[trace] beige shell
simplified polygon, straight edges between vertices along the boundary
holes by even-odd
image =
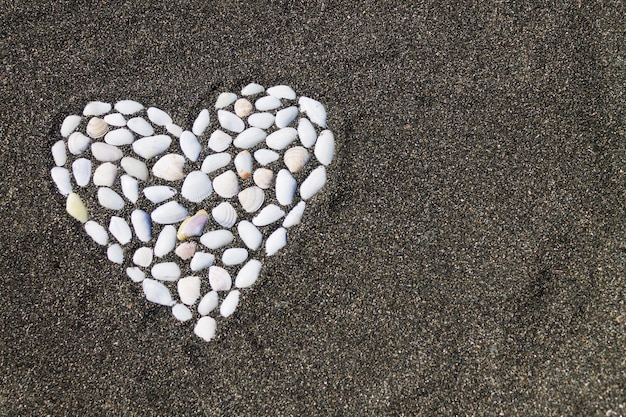
[[[308,150],[301,146],[295,146],[287,150],[284,155],[284,162],[287,167],[291,173],[295,173],[300,171],[309,160],[310,156]]]
[[[267,168],[259,168],[254,171],[253,177],[255,184],[259,187],[263,189],[268,189],[272,183],[273,177],[273,171]]]
[[[252,103],[248,100],[244,98],[240,98],[235,102],[234,107],[235,113],[240,117],[247,117],[252,112],[253,108],[253,107]]]
[[[183,170],[185,159],[183,156],[176,154],[169,154],[160,158],[153,167],[152,171],[155,176],[169,181],[173,181],[182,179],[185,177]]]
[[[186,260],[191,259],[194,255],[196,251],[197,246],[196,242],[183,242],[185,243],[181,243],[176,249],[175,252],[182,260]]]
[[[264,193],[262,189],[256,186],[252,186],[241,191],[238,195],[239,201],[242,207],[246,212],[251,213],[255,212],[260,208],[264,201]]]
[[[230,198],[234,196],[239,192],[239,188],[237,176],[232,170],[228,170],[213,179],[213,188],[215,192],[219,195],[224,198]]]
[[[104,136],[108,132],[109,128],[108,123],[104,120],[100,118],[96,117],[92,117],[89,121],[86,127],[86,133],[92,138],[99,138]]]

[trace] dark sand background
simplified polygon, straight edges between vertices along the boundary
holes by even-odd
[[[516,2],[315,2],[185,2],[168,6],[144,2],[98,1],[87,7],[75,2],[0,2],[0,159],[2,168],[0,266],[2,319],[0,414],[4,416],[121,415],[341,415],[624,416],[626,404],[626,327],[617,318],[626,314],[626,182],[624,2],[573,0],[542,7]],[[64,201],[49,178],[50,150],[64,116],[81,110],[86,101],[130,98],[168,110],[179,123],[191,123],[200,109],[211,104],[219,91],[238,90],[252,80],[267,86],[283,82],[326,103],[338,146],[328,186],[308,207],[305,224],[290,235],[290,246],[266,262],[259,285],[247,292],[238,313],[220,325],[216,342],[206,344],[191,334],[192,324],[178,324],[167,309],[146,303],[139,288],[84,234],[81,225],[65,213]]]

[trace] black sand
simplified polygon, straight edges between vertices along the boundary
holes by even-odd
[[[166,6],[104,0],[87,7],[65,2],[0,2],[0,159],[2,168],[0,270],[2,315],[0,414],[8,416],[117,415],[441,415],[614,416],[626,414],[626,326],[617,319],[626,313],[626,189],[625,34],[623,2],[574,0],[545,7],[523,6],[513,2],[440,3],[382,2],[357,5],[346,2],[200,2]],[[81,110],[86,101],[131,98],[161,107],[186,124],[221,91],[238,89],[252,80],[268,86],[283,82],[326,103],[338,144],[338,157],[330,169],[330,184],[308,209],[308,222],[292,234],[289,247],[266,262],[260,285],[246,293],[243,307],[219,328],[217,341],[207,344],[190,334],[193,325],[176,323],[167,309],[146,303],[139,288],[102,254],[64,210],[64,201],[49,179],[50,149],[64,116]]]

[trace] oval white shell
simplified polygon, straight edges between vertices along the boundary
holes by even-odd
[[[171,306],[175,304],[167,287],[161,283],[152,279],[147,278],[143,280],[142,285],[143,291],[147,300],[154,303],[167,306]]]
[[[180,257],[183,260],[187,260],[193,257],[195,253],[196,249],[197,246],[195,242],[185,242],[177,246],[175,251],[176,255]]]
[[[125,128],[120,128],[108,132],[104,139],[107,144],[118,146],[131,144],[134,140],[134,134],[129,130]]]
[[[300,111],[305,113],[310,120],[312,122],[323,128],[327,127],[326,126],[326,111],[324,107],[320,102],[310,98],[303,96],[299,98]]]
[[[151,107],[147,109],[147,115],[151,122],[158,126],[164,126],[172,123],[171,117],[164,111],[155,107]]]
[[[222,259],[222,263],[227,266],[240,264],[246,260],[248,256],[248,251],[244,248],[228,248],[223,252]]]
[[[285,212],[277,206],[272,203],[261,210],[258,215],[253,218],[252,223],[256,226],[265,226],[270,224],[276,221],[284,216]]]
[[[194,171],[189,173],[185,179],[181,188],[181,195],[186,199],[197,204],[208,197],[212,192],[212,183],[209,177],[204,173],[200,171]]]
[[[294,198],[297,186],[297,182],[289,172],[287,169],[281,169],[278,173],[276,179],[275,189],[276,193],[276,197],[278,201],[281,205],[288,205],[292,203]]]
[[[326,170],[324,166],[319,166],[312,171],[309,175],[302,183],[300,187],[300,194],[302,199],[306,200],[310,198],[320,190],[325,184],[327,179],[326,174]]]
[[[91,178],[92,166],[91,160],[84,158],[80,158],[75,160],[72,164],[72,172],[76,182],[76,184],[82,187],[88,185]]]
[[[248,100],[244,98],[240,98],[235,102],[234,106],[234,110],[236,115],[243,118],[247,116],[252,112],[253,108],[253,107],[252,103]]]
[[[83,111],[83,116],[98,116],[107,113],[112,109],[111,104],[103,102],[97,101],[93,101],[88,103],[85,107]]]
[[[230,290],[232,284],[232,280],[229,273],[223,268],[216,266],[211,266],[209,269],[209,282],[212,290],[217,291],[225,291]]]
[[[117,127],[122,127],[126,125],[126,120],[125,118],[122,114],[118,113],[113,113],[111,114],[107,114],[104,118],[104,119],[109,125]]]
[[[148,137],[154,135],[154,129],[150,123],[141,117],[135,117],[127,120],[127,127],[134,132],[142,136]]]
[[[96,117],[92,117],[89,121],[85,129],[88,136],[92,138],[99,138],[105,135],[109,131],[109,126],[106,121],[100,118]]]
[[[149,172],[145,163],[137,159],[130,157],[125,157],[120,161],[121,167],[125,170],[127,174],[137,179],[145,181],[148,179]]]
[[[196,324],[194,328],[194,332],[197,336],[206,341],[211,341],[215,337],[216,329],[216,322],[214,318],[210,317],[201,317]]]
[[[314,153],[319,162],[326,166],[331,163],[334,155],[335,146],[333,133],[329,130],[323,130],[320,134],[317,140],[315,147]]]
[[[135,209],[131,214],[131,221],[136,235],[139,240],[143,242],[149,242],[152,238],[152,223],[150,217],[148,213],[144,211],[139,209]]]
[[[172,262],[166,262],[155,264],[151,269],[151,273],[154,278],[159,280],[166,281],[176,281],[180,276],[181,271],[179,267],[176,263]]]
[[[121,186],[123,194],[130,202],[135,203],[137,202],[139,195],[139,188],[138,181],[134,178],[129,175],[123,175],[120,179]]]
[[[123,250],[119,244],[113,244],[107,248],[107,256],[110,261],[114,263],[121,264],[123,263]]]
[[[247,149],[255,146],[261,142],[265,139],[267,135],[265,131],[257,127],[250,127],[239,134],[235,139],[233,143],[237,148]]]
[[[63,137],[68,137],[77,128],[80,123],[82,119],[79,115],[70,115],[65,118],[61,125],[60,132]]]
[[[114,183],[117,176],[117,166],[109,162],[106,162],[97,167],[93,175],[93,181],[94,185],[111,187]]]
[[[133,282],[138,282],[136,283],[142,282],[145,278],[145,274],[140,268],[136,267],[128,267],[126,270],[127,275],[130,277]]]
[[[123,198],[116,192],[110,188],[106,187],[99,187],[97,195],[98,201],[100,205],[108,209],[113,210],[120,210],[124,207],[125,203]]]
[[[287,244],[287,233],[285,228],[280,227],[271,234],[267,239],[265,244],[266,248],[266,255],[269,256],[273,255]]]
[[[153,222],[161,224],[171,224],[179,222],[185,219],[188,215],[187,209],[175,201],[171,201],[158,207],[151,213],[151,217]]]
[[[267,146],[275,150],[282,150],[294,141],[297,136],[297,130],[291,127],[287,127],[276,131],[271,134],[266,138],[266,142]]]
[[[56,166],[62,166],[66,164],[67,158],[66,148],[64,140],[59,140],[52,146],[51,150],[54,161]]]
[[[231,155],[227,153],[218,153],[216,154],[208,155],[203,162],[201,167],[201,171],[207,174],[226,166],[230,163],[231,159]]]
[[[299,119],[298,128],[298,134],[300,141],[304,147],[309,148],[315,145],[317,138],[317,133],[315,128],[310,121],[306,118],[303,117]]]
[[[183,156],[176,154],[167,154],[159,159],[155,164],[152,169],[154,175],[167,181],[174,181],[182,179],[185,177],[183,171],[185,162],[185,158]]]
[[[91,142],[90,138],[80,132],[74,132],[69,136],[67,145],[70,153],[74,155],[78,155],[84,152],[89,146]]]
[[[158,257],[162,257],[170,252],[174,249],[177,240],[176,236],[177,232],[175,227],[171,225],[166,225],[161,231],[158,237],[154,247],[154,254]]]
[[[220,124],[224,129],[238,133],[243,131],[245,127],[243,120],[233,113],[223,110],[218,110],[218,120]]]
[[[51,176],[57,187],[60,193],[65,196],[71,193],[72,189],[69,171],[65,168],[61,167],[53,167],[50,172]]]
[[[252,250],[257,250],[260,246],[262,242],[263,238],[262,233],[258,230],[256,226],[250,222],[246,220],[242,220],[238,225],[238,232],[239,236],[246,246]]]
[[[172,312],[174,316],[178,321],[183,322],[187,321],[193,318],[193,315],[188,307],[183,304],[177,304],[172,307]]]
[[[238,288],[245,288],[249,287],[255,283],[260,273],[262,265],[259,261],[255,259],[251,259],[241,268],[236,277],[235,282],[235,286]]]
[[[217,194],[224,198],[230,198],[236,195],[239,191],[238,181],[237,176],[232,170],[228,170],[213,179],[213,188]]]
[[[153,252],[151,248],[145,247],[138,248],[133,255],[133,264],[143,267],[148,267],[152,263],[153,257]]]
[[[256,160],[260,165],[264,166],[270,163],[275,161],[279,159],[279,154],[271,150],[267,149],[260,149],[254,152],[254,156]]]
[[[280,99],[283,98],[290,100],[294,100],[296,98],[296,94],[294,90],[290,87],[286,85],[278,85],[271,87],[266,90],[267,94],[275,97]]]
[[[172,140],[168,135],[157,135],[155,136],[150,136],[142,138],[133,142],[132,145],[133,151],[138,155],[146,159],[149,159],[162,153],[169,148]]]
[[[217,249],[226,245],[232,242],[234,238],[233,234],[227,230],[216,230],[204,234],[200,239],[200,241],[202,244],[210,249]]]
[[[277,108],[281,106],[282,104],[281,100],[275,97],[271,96],[265,96],[260,98],[255,102],[255,106],[257,110],[262,111],[272,110]]]
[[[279,128],[283,128],[289,126],[295,119],[299,113],[297,106],[291,106],[277,112],[275,119],[276,126]]]
[[[143,192],[147,199],[156,204],[160,203],[174,196],[178,192],[175,188],[167,186],[152,186],[144,188]]]
[[[85,206],[79,196],[75,193],[69,193],[67,197],[66,204],[66,211],[73,217],[78,220],[82,223],[85,223],[88,219],[88,212]],[[69,173],[66,169],[67,177],[69,182]]]
[[[122,218],[117,216],[112,216],[109,223],[109,230],[114,237],[123,245],[127,244],[132,238],[132,233],[130,227],[126,221]]]
[[[290,172],[295,173],[301,171],[305,164],[309,161],[310,157],[309,153],[307,149],[301,146],[295,146],[287,150],[284,155],[284,162]]]
[[[220,315],[224,317],[228,317],[234,313],[238,304],[239,300],[239,296],[240,292],[238,290],[234,290],[229,292],[229,293],[226,297],[222,302],[220,306]]]
[[[173,123],[170,123],[165,126],[168,133],[178,138],[180,138],[183,132],[183,128]]]
[[[177,239],[182,241],[190,237],[197,236],[202,236],[204,229],[209,217],[207,211],[202,209],[192,216],[185,219],[181,224],[177,232]]]
[[[199,114],[195,120],[193,124],[192,129],[193,134],[197,136],[201,136],[210,123],[210,117],[208,109],[203,109]]]
[[[247,85],[240,91],[243,96],[247,96],[257,94],[264,92],[264,88],[262,85],[255,83],[251,83]]]
[[[286,228],[299,224],[303,215],[306,205],[305,201],[300,201],[287,215],[284,220],[282,226]]]
[[[246,212],[251,213],[257,211],[261,206],[263,204],[265,195],[262,189],[256,186],[252,186],[243,190],[238,194],[238,198],[240,203],[242,207]]]
[[[270,169],[264,168],[259,168],[255,170],[253,175],[253,179],[256,185],[262,189],[268,189],[272,183],[273,177],[273,173]]]
[[[97,243],[104,246],[108,243],[109,238],[108,233],[104,227],[98,223],[94,221],[87,221],[84,226],[87,234]]]
[[[200,291],[201,281],[199,277],[193,276],[189,276],[178,280],[177,287],[178,291],[181,302],[188,305],[192,305],[196,302],[200,295]]]
[[[198,271],[207,268],[213,264],[215,258],[213,254],[202,252],[196,252],[193,257],[190,263],[190,269],[193,271]]]
[[[93,157],[99,161],[104,162],[109,162],[116,161],[122,158],[123,154],[121,150],[114,146],[101,142],[94,142],[91,146],[91,150]]]
[[[273,114],[266,112],[259,113],[255,113],[250,115],[247,120],[249,125],[257,128],[264,129],[268,129],[274,124],[275,118]]]
[[[181,135],[179,141],[181,149],[187,158],[194,162],[197,161],[198,158],[202,149],[202,147],[197,138],[192,132],[188,131],[184,131]]]
[[[225,228],[229,228],[233,226],[236,222],[237,218],[237,214],[234,208],[230,203],[226,202],[222,202],[212,210],[212,214],[215,221],[220,225]]]
[[[198,305],[198,313],[201,315],[207,315],[216,308],[219,302],[219,297],[217,291],[210,291],[202,298]]]
[[[126,115],[135,113],[144,109],[143,105],[135,101],[131,100],[120,100],[115,105],[115,110],[121,113]]]
[[[234,164],[238,174],[241,179],[247,179],[252,173],[252,157],[250,153],[246,150],[239,152],[236,156],[234,160]]]
[[[231,144],[233,140],[232,137],[225,132],[218,129],[213,132],[208,142],[208,145],[210,149],[216,152],[221,152],[227,149]]]
[[[218,97],[215,104],[215,108],[218,109],[226,107],[231,104],[237,100],[237,95],[233,93],[229,92],[222,92]]]

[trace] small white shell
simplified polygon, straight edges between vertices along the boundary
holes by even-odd
[[[185,159],[183,156],[176,154],[167,154],[159,159],[155,164],[152,169],[154,175],[167,181],[174,181],[182,179],[185,177],[183,170],[184,169]]]
[[[238,194],[238,198],[240,203],[242,207],[246,212],[251,213],[256,212],[262,205],[264,201],[265,196],[263,190],[257,186],[253,186],[247,188],[243,190]]]
[[[292,203],[294,198],[297,186],[297,182],[289,172],[287,169],[281,169],[278,173],[276,179],[275,189],[276,193],[276,197],[278,201],[281,205],[288,205]]]
[[[209,177],[201,171],[194,171],[189,173],[185,179],[181,188],[181,195],[186,199],[197,204],[212,194],[212,183]]]
[[[281,106],[282,104],[281,100],[275,97],[271,96],[265,96],[260,98],[255,102],[255,106],[257,110],[262,111],[272,110],[277,108]]]
[[[218,153],[216,154],[208,155],[203,162],[201,167],[201,171],[208,174],[221,168],[227,166],[231,162],[231,158],[230,154],[226,153]]]
[[[122,264],[123,262],[123,250],[119,244],[113,244],[107,248],[107,256],[110,261],[117,264]]]
[[[131,144],[134,140],[134,136],[132,132],[125,128],[120,128],[108,132],[104,137],[105,142],[111,145],[119,146]]]
[[[299,113],[297,106],[291,106],[277,112],[275,119],[276,126],[279,128],[283,128],[289,126],[295,119]]]
[[[120,179],[121,186],[123,194],[130,202],[135,203],[137,202],[139,195],[139,185],[137,180],[129,175],[123,175]]]
[[[213,254],[202,252],[195,252],[195,253],[190,263],[190,269],[193,271],[198,271],[207,268],[213,264],[215,258]]]
[[[108,243],[109,236],[108,233],[104,227],[98,223],[94,221],[87,221],[84,226],[87,234],[97,243],[104,246]]]
[[[171,225],[166,225],[161,231],[158,237],[154,247],[154,252],[155,256],[160,257],[164,256],[173,250],[176,244],[177,240],[176,236],[177,232],[175,227]]]
[[[145,274],[140,268],[136,267],[128,267],[126,270],[127,275],[130,277],[133,282],[138,282],[136,283],[142,282],[145,278]]]
[[[256,185],[263,189],[268,189],[272,183],[273,177],[273,173],[270,169],[264,168],[259,168],[255,170],[253,175],[253,179]]]
[[[219,302],[219,297],[217,291],[210,291],[202,298],[198,305],[198,313],[203,316],[208,314],[216,308]]]
[[[320,134],[317,140],[315,147],[314,153],[319,162],[326,166],[330,164],[333,159],[335,146],[333,133],[329,130],[323,130]]]
[[[146,159],[149,159],[162,153],[169,148],[172,140],[168,135],[157,135],[155,136],[150,136],[142,138],[133,142],[132,145],[133,151],[138,155]]]
[[[236,195],[239,191],[238,181],[237,176],[232,170],[228,170],[213,179],[213,188],[218,195],[224,198],[230,198]]]
[[[178,265],[174,262],[165,262],[156,264],[151,268],[151,273],[154,278],[159,280],[166,281],[176,281],[180,276],[181,271]]]
[[[193,318],[193,315],[188,307],[183,304],[177,304],[172,307],[172,313],[177,320],[181,322],[184,322],[189,320]]]
[[[175,188],[167,186],[152,186],[144,188],[143,192],[147,199],[156,204],[160,203],[174,196],[178,192]]]
[[[305,201],[300,201],[287,215],[284,220],[282,226],[286,228],[299,224],[303,215],[306,205]]]
[[[291,127],[287,127],[276,131],[271,134],[266,138],[266,142],[267,146],[275,150],[282,150],[294,141],[297,136],[297,130]]]
[[[92,138],[99,138],[104,136],[109,130],[109,126],[106,121],[100,118],[96,117],[92,117],[89,121],[86,127],[86,134]]]
[[[178,291],[181,302],[188,305],[192,305],[196,302],[200,295],[200,291],[201,281],[199,277],[193,276],[189,276],[178,280],[177,287]]]
[[[124,157],[120,162],[120,164],[127,174],[137,179],[145,181],[148,179],[149,172],[145,163],[137,159],[130,157]]]
[[[207,211],[202,209],[192,216],[186,218],[181,224],[177,232],[177,239],[181,241],[190,238],[188,237],[201,236],[202,235],[206,224],[209,218]]]
[[[150,123],[141,117],[135,117],[127,120],[127,126],[129,129],[142,136],[148,137],[154,135],[154,129]]]
[[[167,287],[161,283],[158,282],[152,279],[147,278],[143,280],[142,285],[143,291],[147,300],[154,303],[167,306],[171,306],[175,304]]]
[[[85,223],[88,219],[88,212],[84,204],[80,198],[76,193],[69,193],[67,197],[66,204],[66,211],[73,217],[83,223]],[[66,169],[67,176],[69,182],[69,173]]]
[[[279,159],[279,154],[271,150],[267,149],[260,149],[254,152],[254,156],[256,160],[260,165],[264,166],[270,163],[275,161]]]
[[[257,250],[260,246],[262,242],[263,238],[262,233],[258,230],[256,226],[250,222],[246,220],[242,220],[238,225],[238,232],[239,236],[246,246],[252,250]]]
[[[226,297],[222,302],[220,306],[220,315],[224,317],[228,317],[233,314],[237,307],[239,301],[239,297],[240,293],[238,290],[234,290],[229,292],[229,293]]]
[[[79,115],[68,115],[62,123],[60,130],[62,137],[68,137],[77,128],[80,123],[82,119]]]
[[[218,97],[216,101],[215,106],[216,109],[220,109],[226,107],[231,104],[237,100],[237,95],[233,93],[229,92],[222,92]]]
[[[52,146],[51,150],[55,165],[60,167],[64,165],[67,161],[67,156],[65,143],[63,140],[59,140]]]
[[[153,222],[161,224],[171,224],[179,222],[185,219],[189,215],[186,209],[176,201],[171,201],[158,207],[151,213],[151,217]]]
[[[294,90],[290,87],[286,85],[277,85],[267,89],[267,94],[275,97],[280,99],[284,98],[289,100],[293,100],[296,98],[296,94]]]
[[[326,126],[326,111],[323,105],[319,102],[313,99],[303,96],[299,98],[300,111],[305,113],[310,120],[312,122],[323,128],[327,127]]]
[[[152,238],[152,223],[150,217],[148,213],[144,211],[139,209],[135,209],[131,214],[131,221],[136,235],[139,240],[143,242],[149,242]]]
[[[220,225],[225,228],[229,228],[233,226],[236,222],[237,218],[237,214],[234,208],[230,203],[226,202],[222,202],[212,210],[212,214],[215,221]]]
[[[248,251],[244,248],[230,248],[225,250],[222,256],[222,263],[227,266],[240,264],[246,260],[248,256]]]
[[[164,111],[155,107],[151,107],[147,109],[147,115],[151,122],[158,126],[164,126],[172,123],[171,117]]]
[[[241,179],[247,179],[252,173],[252,157],[250,153],[246,150],[239,152],[236,156],[234,160],[234,164],[238,174]]]
[[[284,216],[285,212],[277,206],[272,203],[261,210],[258,215],[253,218],[252,222],[255,226],[259,226],[259,227],[268,225],[276,221]]]
[[[135,113],[144,109],[143,105],[135,101],[131,100],[120,100],[115,105],[115,109],[122,114],[126,115]]]
[[[295,146],[287,150],[284,155],[284,162],[290,172],[295,173],[301,171],[305,164],[309,161],[310,157],[309,153],[307,149],[301,146]]]
[[[234,107],[235,114],[242,118],[247,116],[252,112],[253,108],[253,107],[252,103],[248,100],[244,98],[240,98],[235,102]]]
[[[261,270],[262,265],[259,261],[255,259],[251,259],[240,269],[236,277],[235,282],[235,286],[238,288],[246,288],[252,286],[257,280]]]
[[[168,133],[178,138],[180,138],[183,132],[183,128],[178,125],[173,123],[170,123],[165,126]]]
[[[246,96],[258,94],[264,92],[264,87],[259,84],[255,83],[251,83],[247,85],[241,90],[241,95]]]
[[[65,196],[68,195],[72,192],[72,189],[69,171],[65,168],[61,167],[53,167],[50,172],[51,176],[57,187],[60,193]]]
[[[210,317],[201,317],[196,324],[194,328],[194,334],[207,342],[211,340],[215,337],[216,329],[216,322],[214,318]]]
[[[229,273],[223,268],[216,266],[211,266],[209,269],[209,282],[212,290],[217,291],[229,291],[232,285],[232,280]]]
[[[90,138],[80,132],[74,132],[69,136],[67,145],[70,153],[74,155],[78,155],[84,152],[89,146],[91,142]]]
[[[123,154],[121,150],[114,146],[101,142],[94,142],[91,146],[91,150],[93,157],[99,161],[104,162],[109,162],[116,161],[122,158]]]
[[[243,131],[245,127],[243,120],[233,113],[223,110],[218,110],[218,120],[220,124],[224,129],[238,133]]]
[[[310,198],[320,190],[325,184],[327,179],[326,174],[326,170],[323,165],[314,169],[309,175],[302,183],[300,187],[300,194],[303,200],[306,200]]]
[[[287,233],[285,228],[280,227],[271,234],[267,239],[265,243],[266,251],[266,255],[269,256],[273,255],[287,244]]]
[[[214,250],[229,244],[233,241],[234,237],[230,231],[226,230],[216,230],[204,234],[200,239],[200,242],[205,246],[209,248]]]
[[[201,136],[210,123],[210,117],[208,109],[203,109],[199,114],[195,120],[193,124],[192,129],[193,134],[197,136]]]
[[[109,230],[114,237],[123,245],[127,244],[132,238],[132,233],[130,227],[126,221],[122,218],[117,216],[112,216],[110,220],[109,226]]]
[[[106,162],[97,167],[93,175],[93,181],[94,185],[111,187],[114,183],[117,176],[117,166],[109,162]]]
[[[196,242],[185,242],[179,245],[178,245],[175,251],[176,255],[179,256],[182,260],[186,260],[191,259],[194,255],[196,251],[196,246],[197,248]]]
[[[202,146],[199,142],[197,138],[192,132],[188,131],[184,131],[181,135],[179,141],[181,149],[187,158],[194,162],[197,161],[198,158],[202,149]]]
[[[298,134],[300,141],[305,148],[310,148],[315,145],[317,138],[317,133],[315,128],[310,121],[306,118],[303,117],[299,119],[298,128]]]
[[[88,103],[85,107],[83,111],[83,116],[98,116],[107,113],[111,110],[111,104],[103,102],[97,101],[93,101]]]
[[[91,178],[92,168],[92,164],[91,160],[84,158],[80,158],[75,160],[72,164],[72,172],[75,179],[77,185],[83,187],[88,185]]]
[[[208,145],[210,149],[216,152],[221,152],[227,149],[231,144],[233,140],[232,137],[225,132],[218,129],[213,132],[208,142]]]
[[[259,128],[255,127],[250,127],[239,134],[235,139],[233,143],[237,148],[247,149],[255,146],[266,138],[267,135],[265,131]]]
[[[124,199],[116,192],[110,188],[106,187],[99,187],[97,194],[98,201],[100,205],[108,209],[117,211],[122,209],[125,204]]]
[[[122,127],[126,125],[126,120],[124,116],[122,114],[118,113],[111,113],[113,114],[108,114],[103,118],[109,125],[117,127]]]
[[[134,252],[133,259],[133,264],[143,267],[148,267],[152,263],[153,257],[153,253],[152,248],[145,247],[141,247]]]
[[[258,113],[251,114],[248,118],[248,124],[251,126],[262,129],[267,129],[271,127],[274,123],[275,117],[272,113],[266,112],[262,112]]]

